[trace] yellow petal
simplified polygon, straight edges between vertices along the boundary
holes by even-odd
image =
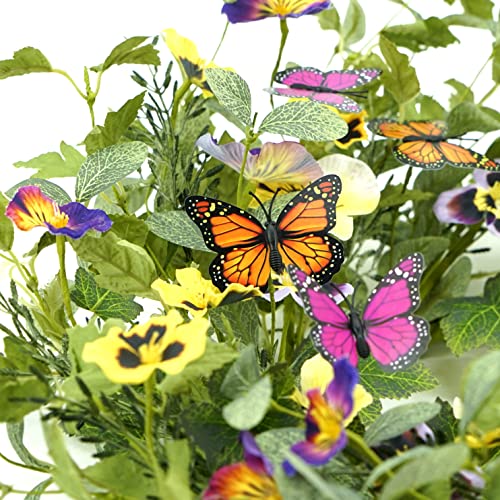
[[[358,384],[354,387],[353,396],[353,409],[349,416],[345,420],[345,426],[349,425],[361,409],[365,408],[373,402],[373,397],[365,389],[362,385]]]
[[[353,218],[344,214],[340,211],[337,211],[337,219],[335,227],[329,232],[339,238],[345,241],[351,238],[353,233]]]

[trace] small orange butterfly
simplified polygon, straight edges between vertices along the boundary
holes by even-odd
[[[286,265],[293,264],[320,283],[325,283],[338,271],[344,259],[343,245],[327,233],[336,225],[336,203],[341,191],[341,182],[339,177],[333,174],[321,177],[298,193],[282,210],[276,221],[271,219],[272,203],[268,211],[262,206],[267,220],[263,226],[253,215],[231,204],[218,200],[201,196],[189,196],[185,202],[185,209],[188,215],[199,228],[208,248],[220,254],[210,264],[209,271],[214,284],[222,291],[231,283],[256,286],[266,291],[271,271],[282,273]]]
[[[477,168],[492,171],[499,170],[499,166],[492,160],[483,155],[457,145],[447,142],[445,123],[438,121],[411,121],[399,123],[394,120],[377,119],[370,122],[368,126],[372,132],[392,139],[401,139],[401,143],[395,147],[393,151],[395,156],[400,162],[414,166],[431,169],[440,169],[447,163],[454,167],[465,168]]]

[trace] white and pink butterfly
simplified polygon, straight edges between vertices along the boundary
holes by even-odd
[[[315,346],[322,356],[331,361],[347,356],[352,365],[358,365],[359,357],[366,358],[371,354],[384,371],[391,372],[406,368],[415,362],[427,348],[430,337],[428,321],[413,314],[420,302],[418,285],[423,271],[423,256],[418,252],[406,257],[390,270],[370,294],[363,312],[358,312],[353,305],[346,299],[350,310],[347,314],[334,300],[335,289],[333,284],[320,285],[296,267],[289,266],[288,271],[304,303],[306,313],[318,323],[311,331],[311,337]]]
[[[374,68],[365,68],[358,70],[335,70],[326,72],[310,67],[295,67],[277,73],[275,78],[276,82],[284,84],[286,88],[274,87],[266,90],[272,94],[296,98],[306,98],[333,106],[345,113],[356,113],[361,111],[360,107],[349,95],[361,97],[363,93],[348,90],[368,83],[380,75],[381,70]]]

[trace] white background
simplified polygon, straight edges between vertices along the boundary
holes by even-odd
[[[223,0],[144,0],[140,2],[128,0],[87,0],[83,2],[19,0],[1,3],[0,11],[2,26],[0,33],[0,59],[11,58],[14,51],[26,46],[32,46],[41,50],[54,67],[65,70],[83,87],[83,67],[102,63],[112,48],[126,38],[138,35],[156,35],[166,28],[172,27],[195,42],[203,58],[210,59],[218,43],[226,22],[225,17],[220,15]],[[16,183],[30,176],[32,172],[12,167],[13,162],[28,160],[42,153],[57,151],[62,140],[73,146],[78,145],[90,130],[90,119],[86,104],[78,95],[66,79],[56,74],[35,74],[0,81],[0,190],[4,191]],[[263,115],[269,111],[269,96],[260,90],[269,86],[269,78],[276,59],[280,35],[277,18],[263,21],[230,26],[223,46],[216,59],[217,65],[233,68],[250,83],[254,101],[254,110]],[[446,107],[450,88],[442,82],[452,77],[468,85],[488,58],[493,40],[490,32],[453,27],[452,31],[464,42],[444,49],[431,49],[413,58],[420,80],[422,92],[435,97]],[[310,15],[289,22],[290,34],[281,65],[289,61],[326,70],[341,66],[341,59],[334,60],[330,68],[325,67],[338,40],[334,32],[320,30],[316,19]],[[132,66],[114,67],[105,73],[95,107],[97,124],[102,124],[108,110],[116,110],[128,99],[142,91],[129,77]],[[411,16],[398,5],[387,0],[360,0],[367,16],[367,36],[356,48],[361,47],[394,16],[393,25],[412,21]],[[12,484],[21,489],[29,489],[44,478],[38,475],[0,462],[0,482]],[[408,3],[425,15],[440,17],[460,11],[460,5],[449,7],[444,0],[413,0]],[[490,238],[480,243],[496,247],[489,257],[480,256],[476,259],[474,271],[498,270],[498,240]],[[27,441],[40,458],[44,458],[45,450],[36,422],[37,414],[28,418]],[[56,261],[47,256],[39,259],[38,271],[43,282],[50,280],[57,270]],[[17,233],[15,251],[19,255],[40,236],[40,232]],[[473,87],[476,96],[483,97],[491,85],[489,65]],[[4,429],[0,425],[0,451],[12,458],[16,459],[6,440]],[[443,391],[450,399],[458,390],[458,374],[455,382]],[[170,55],[165,45],[159,42],[161,60],[168,63]],[[457,368],[451,361],[446,365],[435,363],[438,372],[449,371]],[[498,109],[500,100],[498,91],[485,105]],[[334,3],[342,15],[346,10],[347,0],[340,0]],[[489,140],[479,142],[475,149],[483,153],[491,139],[491,134]],[[0,279],[6,284],[7,274],[4,265],[0,262]],[[72,194],[72,185],[65,180],[60,184]],[[147,75],[147,68],[135,67],[140,72]],[[72,443],[75,448],[82,448],[78,443]],[[495,8],[498,16],[498,0]]]

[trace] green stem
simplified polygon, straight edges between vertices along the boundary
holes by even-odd
[[[59,74],[63,76],[69,80],[69,81],[73,86],[81,97],[86,100],[88,98],[87,97],[84,92],[83,93],[72,78],[66,71],[57,69],[52,69],[51,72]]]
[[[245,148],[239,174],[237,190],[237,205],[243,208],[246,208],[246,204],[244,201],[246,197],[244,194],[245,185],[244,178],[245,169],[249,151],[252,140],[252,133],[248,132],[246,138],[244,142],[245,144]]]
[[[74,318],[71,306],[71,301],[69,288],[67,279],[65,263],[65,237],[62,235],[56,235],[56,243],[57,251],[59,259],[59,277],[61,289],[63,300],[68,318],[72,326],[76,326],[76,322]]]
[[[175,94],[172,106],[171,117],[171,125],[172,131],[175,131],[175,124],[177,117],[180,103],[183,97],[189,89],[191,85],[191,81],[188,79],[186,79],[177,90]]]
[[[493,57],[493,53],[491,53],[487,60],[485,62],[481,67],[478,72],[473,79],[471,83],[468,87],[463,93],[460,98],[459,103],[463,102],[467,95],[467,91],[470,91],[474,85],[481,74],[487,66],[490,61]]]
[[[295,411],[281,405],[275,401],[276,400],[271,399],[271,408],[277,411],[288,415],[296,418],[300,420],[304,420],[304,414]]]
[[[157,271],[161,276],[164,280],[168,280],[168,276],[150,245],[146,243],[144,247],[147,252],[153,261],[155,265]]]
[[[218,45],[211,59],[211,61],[214,61],[221,47],[226,35],[228,29],[229,23],[230,25],[229,21],[227,21],[220,40]]]
[[[271,310],[271,327],[269,336],[270,346],[270,357],[274,360],[273,351],[274,353],[274,347],[276,327],[276,310],[275,291],[275,287],[270,273],[269,280],[269,290]]]
[[[289,301],[290,297],[286,297],[284,303],[283,324],[283,328],[280,342],[280,346],[278,360],[280,362],[286,360],[287,351],[289,339],[289,333],[291,329],[293,332],[294,316],[294,309],[293,302]]]
[[[287,24],[286,18],[282,18],[284,19],[280,19],[280,26],[281,36],[279,50],[277,60],[272,72],[270,84],[271,88],[273,86],[275,77],[278,71],[280,65],[283,52],[289,32]],[[273,107],[273,97],[271,94],[271,104]]]
[[[0,452],[0,458],[14,466],[23,468],[42,473],[47,473],[50,471],[47,469],[45,469],[33,466],[29,466],[29,465],[18,462],[15,461],[10,459]]]
[[[484,95],[478,103],[479,107],[480,106],[490,97],[494,94],[499,87],[500,85],[500,83],[495,83],[491,89]]]

